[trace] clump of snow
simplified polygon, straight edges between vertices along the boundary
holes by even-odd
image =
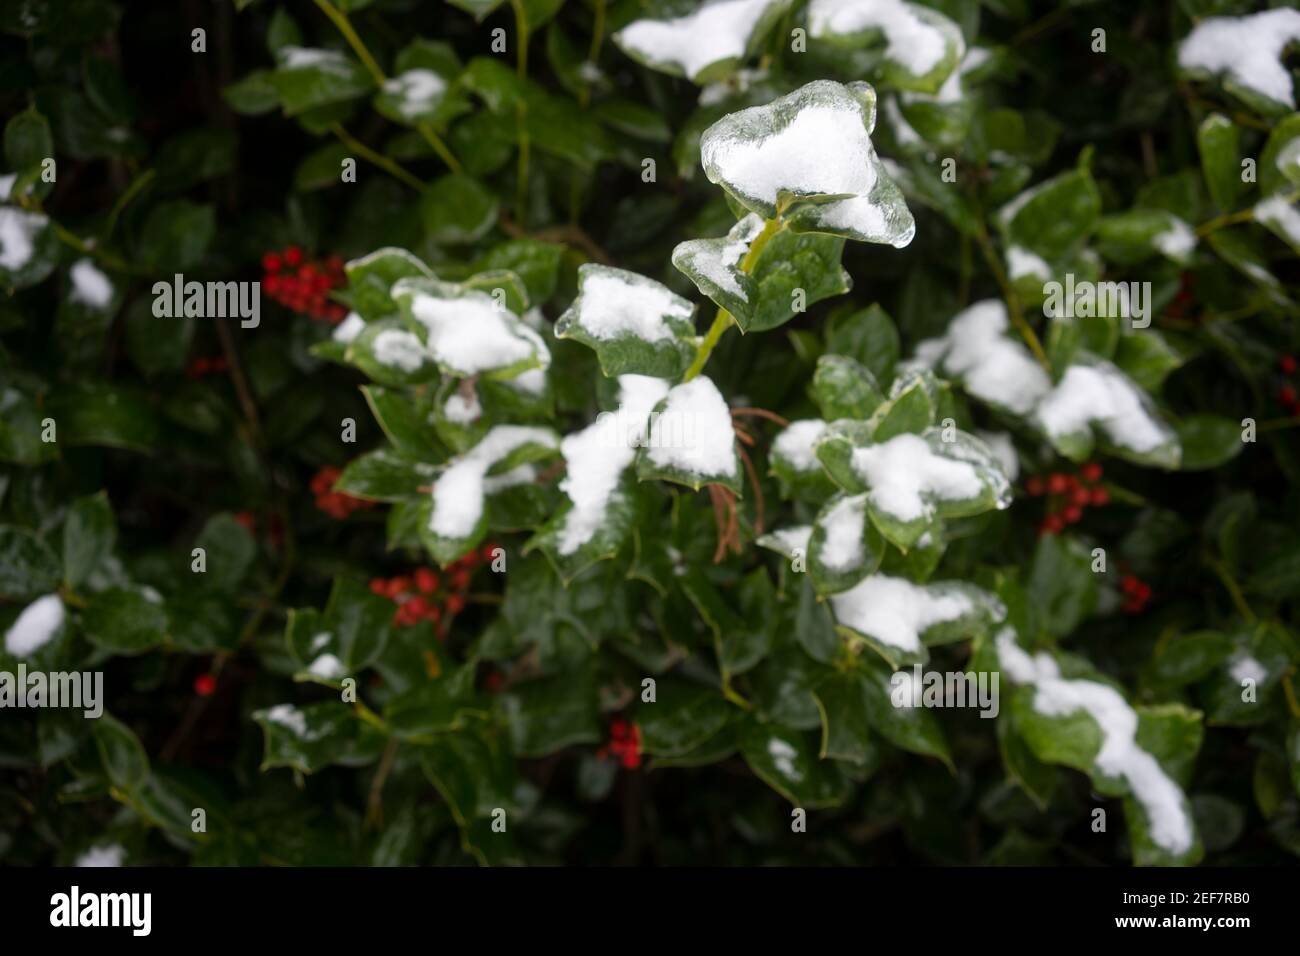
[[[1009,322],[1004,302],[989,299],[975,303],[953,318],[945,336],[924,341],[917,346],[916,358],[929,367],[939,367],[946,373],[959,377],[968,392],[981,400],[1003,407],[1016,414],[1027,415],[1051,389],[1050,378],[1025,347],[1005,335]]]
[[[668,392],[668,383],[662,379],[632,374],[621,376],[618,413],[601,415],[594,424],[566,436],[561,442],[560,451],[566,462],[566,475],[559,486],[573,504],[559,533],[558,550],[562,555],[570,555],[593,537],[603,524],[611,500],[626,469],[633,463],[637,447],[645,438],[650,415],[655,406]]]
[[[1280,196],[1275,195],[1259,202],[1254,208],[1254,218],[1259,222],[1269,227],[1285,238],[1292,245],[1300,249],[1300,213],[1293,204],[1288,202]]]
[[[1024,277],[1032,277],[1048,280],[1052,277],[1052,271],[1050,265],[1041,257],[1026,248],[1016,245],[1010,245],[1006,251],[1007,269],[1009,277],[1014,280]]]
[[[886,43],[885,58],[903,68],[913,76],[924,76],[940,65],[950,44],[957,44],[958,58],[965,47],[959,29],[943,16],[920,5],[896,0],[812,0],[808,9],[809,34],[815,38],[852,35],[874,30],[883,34]]]
[[[443,415],[448,421],[461,425],[469,425],[478,420],[483,414],[483,409],[475,392],[471,390],[468,394],[458,390],[451,395],[445,402],[443,406]]]
[[[332,337],[334,341],[346,344],[352,341],[364,330],[366,323],[356,311],[350,311],[334,330]]]
[[[77,867],[122,867],[126,857],[126,851],[122,846],[115,844],[111,845],[100,845],[92,847],[78,856],[73,865]]]
[[[778,215],[788,199],[831,196],[849,197],[818,204],[800,212],[812,223],[868,241],[882,241],[901,248],[914,238],[915,224],[892,184],[881,182],[894,193],[883,197],[878,187],[881,168],[869,135],[874,125],[874,95],[865,84],[846,85],[820,79],[766,105],[753,107],[727,115],[707,129],[701,139],[701,157],[708,180],[725,187],[750,208],[768,218]]]
[[[809,525],[800,525],[772,531],[759,538],[757,543],[764,547],[777,551],[788,557],[793,557],[797,554],[807,555],[813,528]]]
[[[979,497],[984,486],[974,464],[937,455],[923,437],[912,434],[900,434],[883,443],[855,449],[852,454],[853,468],[869,486],[868,499],[874,508],[900,521],[914,521],[925,517],[930,511],[929,500],[966,500]]]
[[[346,670],[338,657],[330,652],[319,656],[310,664],[307,670],[311,675],[325,679],[334,679],[346,675]]]
[[[525,463],[500,474],[490,475],[484,479],[483,486],[485,494],[490,495],[511,488],[535,482],[538,476],[538,471],[535,465],[529,463]]]
[[[5,652],[17,658],[28,658],[47,644],[55,635],[65,620],[66,612],[62,601],[58,594],[51,593],[35,600],[26,607],[6,632],[3,641]]]
[[[1051,438],[1084,433],[1094,423],[1115,446],[1141,453],[1152,452],[1166,444],[1175,436],[1153,413],[1136,385],[1108,362],[1092,365],[1072,365],[1049,395],[1040,404],[1035,414],[1036,420]]]
[[[866,497],[862,495],[842,497],[817,523],[824,528],[824,536],[818,557],[822,564],[833,571],[847,571],[861,566],[865,559],[863,540],[866,518]]]
[[[557,324],[557,334],[562,334],[569,324],[576,324],[596,340],[609,341],[629,337],[652,343],[675,339],[691,319],[694,306],[658,282],[628,271],[594,264],[581,266],[579,296]]]
[[[269,722],[286,729],[299,738],[307,739],[309,732],[305,714],[293,705],[285,703],[258,712]]]
[[[386,366],[397,368],[405,372],[414,372],[424,365],[429,356],[424,346],[414,334],[402,329],[386,329],[376,334],[372,342],[373,353],[377,361]]]
[[[788,6],[790,0],[712,0],[688,15],[666,20],[643,19],[634,21],[613,36],[614,41],[625,51],[655,65],[674,67],[693,81],[710,66],[725,60],[743,58],[756,30],[769,13],[774,13]]]
[[[873,638],[888,646],[904,651],[916,652],[921,650],[921,634],[934,625],[955,620],[974,610],[975,606],[969,595],[943,584],[917,585],[905,579],[876,574],[868,577],[854,587],[831,598],[832,607],[837,621],[853,630]]]
[[[1229,672],[1233,680],[1239,683],[1249,680],[1258,685],[1266,681],[1268,677],[1268,671],[1257,659],[1246,653],[1240,653],[1231,660],[1229,666]]]
[[[1282,59],[1283,50],[1290,44],[1300,41],[1300,10],[1278,8],[1243,17],[1212,17],[1202,20],[1179,45],[1178,64],[1184,70],[1226,75],[1243,88],[1293,109],[1296,105],[1291,76]]]
[[[0,175],[0,201],[8,201],[17,177],[17,173]]]
[[[36,234],[48,225],[48,218],[41,214],[28,212],[10,207],[0,207],[0,268],[12,271],[16,271],[26,266],[33,256]]]
[[[114,292],[113,284],[106,274],[96,267],[90,258],[82,258],[75,262],[70,269],[69,275],[72,282],[72,286],[69,296],[72,301],[79,302],[96,309],[104,309],[111,303]]]
[[[383,90],[397,98],[396,108],[403,117],[412,119],[430,111],[445,92],[447,88],[447,81],[433,70],[418,68],[406,71],[385,81]]]
[[[473,533],[483,513],[486,474],[494,465],[524,445],[535,444],[550,448],[558,447],[558,438],[552,429],[532,426],[499,425],[492,428],[477,445],[458,458],[453,460],[438,478],[433,488],[433,507],[428,528],[437,535],[451,539],[462,539]]]
[[[277,56],[280,67],[287,70],[302,69],[320,69],[336,73],[347,73],[352,71],[352,63],[344,54],[336,50],[293,46],[286,46],[278,49]]]
[[[477,290],[435,291],[425,279],[403,279],[394,284],[392,294],[399,302],[409,302],[410,315],[427,330],[427,347],[436,360],[455,374],[469,376],[529,363],[544,367],[550,364],[549,351],[540,336],[487,293]]]
[[[654,466],[673,469],[704,478],[734,475],[736,471],[733,425],[728,405],[710,378],[700,376],[669,390],[663,410],[652,421],[645,452]]]
[[[795,420],[777,436],[772,447],[773,456],[788,464],[797,472],[805,472],[817,469],[819,464],[814,447],[816,442],[824,433],[828,424],[821,419]]]
[[[1055,661],[1044,651],[1031,656],[1019,646],[1011,629],[1005,627],[994,640],[1001,667],[1014,682],[1034,686],[1034,709],[1042,715],[1063,717],[1081,711],[1087,714],[1101,729],[1103,743],[1095,758],[1095,767],[1108,776],[1123,778],[1145,814],[1152,840],[1163,849],[1176,854],[1190,850],[1195,838],[1185,796],[1152,755],[1137,746],[1138,715],[1114,688],[1096,681],[1063,679]]]
[[[1194,230],[1181,218],[1170,215],[1168,228],[1156,235],[1152,241],[1155,248],[1166,257],[1176,261],[1186,261],[1195,248],[1197,241]]]

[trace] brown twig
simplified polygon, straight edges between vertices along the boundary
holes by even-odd
[[[747,406],[736,407],[731,409],[731,413],[733,417],[739,416],[746,417],[759,417],[768,419],[784,427],[788,427],[790,424],[789,420],[778,414],[762,408]]]

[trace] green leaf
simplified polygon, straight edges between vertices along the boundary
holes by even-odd
[[[295,45],[287,45],[275,50],[278,67],[270,76],[270,82],[275,89],[286,116],[296,116],[319,107],[348,101],[364,94],[373,88],[371,77],[360,64],[336,50],[306,48]]]
[[[168,617],[160,597],[148,589],[132,589],[113,587],[91,597],[82,615],[83,628],[86,636],[93,644],[115,654],[137,656],[164,641],[168,627]]]
[[[908,671],[890,672],[878,662],[871,662],[861,674],[861,687],[870,726],[896,746],[913,753],[936,757],[953,770],[953,764],[948,743],[933,711],[924,706],[925,685],[916,688],[914,674]],[[941,677],[939,671],[929,672]]]
[[[139,246],[139,256],[163,273],[168,274],[184,271],[198,264],[206,253],[215,233],[215,214],[212,206],[198,204],[183,199],[158,204],[152,208],[144,223]]]
[[[140,740],[131,729],[111,715],[104,713],[93,723],[93,734],[97,750],[106,773],[114,786],[128,793],[134,792],[144,785],[151,773],[147,754]]]
[[[474,700],[473,689],[475,665],[470,663],[449,674],[418,683],[412,688],[393,698],[384,708],[384,721],[396,737],[403,739],[419,738],[460,729],[471,718],[486,718],[488,714],[485,708]]]
[[[995,220],[1008,245],[1025,248],[1050,261],[1063,258],[1076,251],[1090,235],[1098,219],[1101,203],[1099,192],[1088,170],[1080,168],[1052,178],[1019,195],[997,212]]]
[[[885,553],[884,539],[873,523],[867,520],[867,496],[863,495],[848,496],[837,494],[827,501],[817,516],[808,548],[808,569],[813,583],[819,595],[832,594],[847,590],[878,570]]]
[[[542,757],[570,746],[600,742],[602,736],[596,687],[592,666],[588,664],[569,674],[522,683],[499,699],[514,753],[526,757]]]
[[[1163,210],[1149,209],[1134,209],[1121,213],[1103,217],[1097,221],[1098,250],[1108,260],[1126,265],[1141,262],[1158,254],[1176,263],[1186,266],[1191,264],[1196,244],[1196,234],[1185,221]]]
[[[416,333],[411,331],[399,320],[385,319],[368,323],[348,344],[344,352],[344,360],[358,367],[370,378],[383,385],[394,387],[424,383],[437,378],[439,370],[433,356]]]
[[[56,589],[61,576],[59,561],[52,550],[33,532],[23,528],[0,525],[0,594],[9,599],[19,600],[44,594]]]
[[[1241,177],[1239,136],[1237,128],[1229,118],[1219,113],[1212,113],[1203,120],[1198,128],[1197,139],[1201,160],[1202,171],[1212,199],[1223,212],[1230,212],[1234,207],[1243,185]]]
[[[363,499],[395,502],[405,500],[419,493],[419,487],[432,484],[439,472],[436,467],[388,449],[381,448],[360,455],[348,464],[333,486],[335,490]]]
[[[580,267],[578,275],[578,297],[556,322],[555,333],[558,338],[578,341],[595,350],[604,374],[609,377],[630,373],[666,378],[678,378],[696,356],[692,305],[659,283],[634,273],[588,262]]]
[[[68,383],[50,397],[48,409],[57,426],[57,437],[60,444],[105,446],[140,451],[151,451],[159,441],[160,425],[156,409],[142,393],[128,387],[91,382]]]
[[[900,353],[899,335],[893,321],[887,313],[876,304],[866,309],[832,317],[828,324],[826,339],[827,352],[842,355],[856,360],[872,372],[878,382],[892,382],[894,367]]]
[[[526,238],[507,241],[494,247],[478,259],[473,267],[475,272],[509,271],[518,276],[526,286],[529,300],[534,305],[539,306],[551,299],[557,288],[559,269],[565,248],[562,244]]]
[[[271,111],[280,105],[279,96],[275,85],[272,81],[272,70],[259,69],[252,71],[240,79],[224,87],[222,91],[223,98],[233,111],[242,115],[260,115]]]
[[[856,670],[835,672],[817,688],[816,697],[822,720],[822,741],[820,757],[841,760],[860,765],[870,765],[877,760],[877,749],[871,739],[864,674]]]
[[[795,807],[807,809],[838,806],[849,796],[852,784],[837,762],[818,759],[819,748],[807,734],[773,725],[765,725],[752,718],[742,724],[739,735],[741,753],[752,771]]]
[[[448,174],[434,181],[421,197],[420,208],[423,225],[428,238],[436,244],[468,244],[479,239],[494,226],[497,220],[498,204],[495,196],[474,178],[461,174]]]
[[[1087,547],[1071,535],[1040,535],[1038,539],[1026,586],[1038,625],[1049,634],[1061,639],[1072,633],[1095,608],[1097,597],[1096,576],[1092,570],[1092,556]]]
[[[642,704],[636,711],[637,723],[642,733],[642,745],[644,753],[660,757],[677,757],[692,752],[722,730],[731,720],[736,708],[711,688],[697,686],[674,679],[664,679],[657,682],[655,702]]]
[[[1167,643],[1162,642],[1157,648],[1151,663],[1152,673],[1160,682],[1175,686],[1182,686],[1201,680],[1215,670],[1233,651],[1234,643],[1228,636],[1216,631],[1199,631],[1176,635]]]
[[[336,700],[327,700],[299,707],[286,703],[252,712],[252,718],[262,727],[265,739],[262,770],[286,766],[308,775],[331,765],[364,766],[376,758],[384,746],[384,736],[356,716],[351,708]]]
[[[200,587],[220,592],[233,592],[247,575],[256,557],[257,546],[252,534],[230,514],[223,513],[214,516],[208,520],[195,542],[195,546],[205,551],[205,571],[196,581]]]
[[[59,241],[47,215],[0,205],[0,288],[22,289],[39,283],[51,273],[57,264],[59,253]]]
[[[826,354],[819,357],[812,384],[813,397],[821,410],[823,418],[829,421],[842,418],[867,419],[885,399],[875,377],[869,369],[852,358],[834,354]]]
[[[1244,450],[1241,423],[1222,416],[1210,414],[1199,414],[1185,417],[1177,422],[1175,426],[1182,455],[1179,467],[1183,470],[1204,470],[1218,467],[1238,456]]]
[[[865,83],[842,84],[820,79],[766,105],[753,107],[725,116],[704,132],[701,142],[702,163],[710,181],[722,186],[737,202],[766,219],[783,218],[794,232],[815,232],[902,247],[911,242],[916,226],[899,190],[886,173],[869,139],[875,122],[875,91]]]
[[[41,166],[44,160],[54,157],[54,142],[47,119],[33,106],[28,106],[24,111],[14,114],[4,126],[4,156],[9,169],[18,172],[28,172]]]
[[[450,120],[468,108],[457,81],[462,67],[452,47],[446,43],[417,39],[398,54],[393,75],[386,81],[374,100],[375,109],[390,120],[407,125],[427,122],[438,129],[445,127]]]
[[[79,589],[112,552],[116,538],[116,526],[112,509],[106,493],[102,492],[79,499],[71,505],[63,530],[63,576],[68,588]]]
[[[370,385],[361,387],[373,415],[398,454],[417,461],[425,461],[445,457],[445,452],[430,426],[430,411],[424,398],[403,390]]]
[[[352,309],[368,322],[398,317],[399,307],[390,294],[393,285],[401,278],[434,278],[434,274],[424,262],[405,249],[385,247],[360,258],[349,261],[345,266]]]

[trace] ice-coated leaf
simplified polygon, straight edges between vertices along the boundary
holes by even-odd
[[[1024,345],[1008,336],[1009,321],[1004,301],[989,299],[974,303],[951,320],[945,335],[918,343],[916,360],[958,381],[971,396],[1020,416],[1028,415],[1051,389],[1051,382],[1047,374]]]
[[[400,278],[435,278],[434,274],[424,262],[407,250],[394,247],[383,247],[365,256],[347,262],[345,266],[352,308],[364,321],[376,321],[380,319],[398,317],[399,309],[390,294],[392,287]]]
[[[1055,659],[1045,651],[1031,654],[1021,648],[1012,629],[1008,626],[999,632],[994,642],[1003,678],[1021,687],[1013,701],[1016,724],[1036,756],[1050,763],[1062,763],[1088,772],[1104,792],[1132,797],[1127,809],[1138,811],[1144,862],[1179,865],[1194,864],[1203,852],[1186,795],[1167,768],[1171,754],[1163,761],[1139,743],[1160,737],[1114,687],[1098,680],[1068,679]]]
[[[791,5],[791,0],[708,0],[692,13],[666,20],[637,19],[613,35],[613,40],[625,53],[649,67],[702,84],[721,79],[733,71]]]
[[[668,392],[669,382],[641,375],[620,375],[618,407],[612,412],[601,412],[594,424],[565,436],[559,447],[566,464],[566,474],[559,487],[569,500],[569,506],[555,515],[528,545],[542,548],[567,580],[594,561],[613,556],[626,540],[635,516],[634,488],[629,471],[638,449],[646,440],[651,411]]]
[[[336,50],[307,48],[299,46],[284,46],[276,51],[277,69],[270,75],[270,82],[274,87],[286,115],[294,116],[315,108],[349,100],[372,89],[372,79],[362,65]]]
[[[894,667],[927,662],[928,654],[925,645],[939,642],[954,635],[969,636],[1001,617],[1006,611],[996,598],[976,587],[957,581],[916,584],[902,578],[876,574],[868,577],[850,589],[831,597],[830,602],[838,627],[864,639]]]
[[[818,594],[831,594],[847,590],[878,569],[884,556],[885,546],[880,533],[867,518],[867,497],[862,494],[850,496],[839,494],[827,501],[817,516],[808,546],[808,569]]]
[[[422,540],[438,563],[445,565],[460,557],[480,541],[489,526],[485,497],[504,483],[519,478],[532,481],[532,469],[526,467],[532,462],[553,454],[559,448],[559,436],[550,428],[513,425],[498,425],[491,429],[483,439],[466,453],[448,462],[434,484],[428,521],[422,530]]]
[[[843,418],[865,419],[870,417],[884,400],[884,396],[874,375],[869,369],[855,360],[842,355],[824,354],[818,360],[812,383],[812,396],[819,406],[825,419],[832,420]]]
[[[756,255],[751,256],[751,245],[764,229],[764,220],[752,212],[733,227],[726,238],[688,240],[674,248],[672,260],[675,267],[693,281],[703,294],[732,315],[743,332],[769,330],[796,316],[795,291],[800,291],[804,308],[831,296],[848,292],[853,282],[840,264],[844,240],[837,237],[779,230],[766,239]]]
[[[769,549],[790,559],[807,558],[813,528],[809,525],[800,525],[775,530],[759,537],[756,542],[759,546]]]
[[[741,490],[741,467],[729,407],[711,379],[701,376],[673,387],[655,408],[645,442],[638,451],[636,461],[638,477],[643,480],[657,478],[684,484],[696,490],[708,483],[720,484],[739,494]]]
[[[905,551],[921,543],[939,518],[967,516],[1010,506],[1010,485],[998,456],[980,440],[962,431],[929,428],[921,434],[902,433],[880,442],[864,441],[861,430],[836,422],[817,444],[818,454],[834,478],[852,493],[866,493],[870,517],[887,539]]]
[[[574,339],[594,349],[605,375],[611,377],[628,373],[664,378],[677,378],[684,372],[696,354],[696,338],[692,317],[694,306],[658,282],[628,271],[591,263],[580,266],[578,296],[555,324],[556,337]]]
[[[875,123],[876,92],[866,83],[843,84],[819,79],[764,106],[752,107],[723,117],[706,130],[701,140],[702,162],[708,179],[724,188],[735,200],[765,219],[782,218],[794,232],[817,232],[900,247],[908,245],[915,234],[915,224],[896,185],[888,178],[869,138]]]
[[[1293,202],[1289,202],[1282,196],[1275,195],[1258,202],[1254,208],[1254,219],[1267,228],[1292,248],[1296,252],[1300,255],[1300,212]]]
[[[433,356],[417,334],[411,331],[398,320],[387,319],[365,324],[356,336],[345,346],[344,360],[356,366],[381,385],[400,386],[428,381],[438,377],[438,368]]]
[[[947,16],[929,7],[903,0],[812,0],[808,9],[809,35],[815,39],[825,39],[845,45],[862,46],[883,39],[885,45],[883,78],[891,87],[934,94],[956,69],[966,49],[960,27]]]
[[[399,306],[407,326],[422,333],[427,350],[446,373],[458,376],[486,375],[495,378],[511,378],[529,369],[548,367],[551,356],[541,336],[504,305],[504,287],[500,298],[471,283],[455,284],[433,279],[400,279],[392,288],[392,296]]]
[[[1180,450],[1177,435],[1159,414],[1148,396],[1114,364],[1082,354],[1079,361],[1068,368],[1061,379],[1039,405],[1033,419],[1059,452],[1074,461],[1085,461],[1092,452],[1095,435],[1117,454],[1135,461],[1171,469],[1179,466]]]
[[[1195,77],[1221,77],[1223,88],[1263,114],[1277,114],[1296,107],[1291,74],[1283,60],[1283,52],[1290,45],[1300,40],[1300,10],[1278,8],[1242,17],[1210,17],[1200,21],[1179,45],[1177,57],[1179,69]]]

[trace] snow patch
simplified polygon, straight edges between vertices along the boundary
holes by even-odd
[[[45,646],[55,635],[65,620],[66,612],[62,601],[58,594],[51,593],[35,600],[24,609],[4,635],[4,648],[7,653],[18,658],[28,658]]]

